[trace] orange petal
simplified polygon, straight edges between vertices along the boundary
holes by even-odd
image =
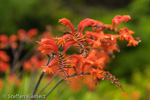
[[[57,45],[56,44],[53,40],[45,38],[40,41],[42,42],[36,42],[38,43],[42,46],[41,47],[40,49],[45,50],[43,49],[47,50],[48,49],[53,51],[57,54],[55,55],[58,55]],[[43,47],[43,48],[42,49],[42,47]]]
[[[69,43],[68,41],[66,45],[65,43],[64,51],[64,55],[65,55],[67,48],[73,44],[77,42],[73,41],[69,41]]]
[[[88,26],[93,26],[93,25],[96,21],[92,19],[87,19],[89,18],[86,19],[82,21],[81,22],[78,27],[78,30],[77,33],[81,27],[80,33],[82,33],[83,29]]]
[[[72,35],[74,35],[74,28],[71,22],[69,22],[71,21],[65,18],[63,18],[58,21],[63,23],[60,23],[67,26],[65,27],[70,27],[72,32]]]

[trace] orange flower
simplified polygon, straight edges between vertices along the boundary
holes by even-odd
[[[73,37],[71,34],[67,34],[65,35],[60,38],[61,37],[55,38],[55,39],[59,40],[57,41],[57,45],[60,45],[62,42],[63,47],[67,41],[68,38],[68,40]]]
[[[9,64],[5,62],[0,60],[0,71],[6,73],[9,69]]]
[[[24,29],[20,29],[19,31],[18,29],[18,38],[21,40],[25,40],[26,38],[26,31]]]
[[[134,39],[131,34],[135,33],[134,32],[134,31],[127,29],[129,28],[124,27],[124,28],[119,30],[121,34],[120,40],[121,38],[121,40],[125,39],[129,42],[127,46],[131,46],[132,43],[133,45],[134,46],[138,45],[139,42]]]
[[[38,31],[37,29],[31,29],[27,32],[27,36],[30,38],[31,38],[36,35],[37,35]]]
[[[50,73],[54,74],[52,70],[53,69],[47,66],[42,66],[45,67],[42,71],[43,72],[47,72],[48,71]]]
[[[106,38],[110,38],[106,35],[102,34],[98,34],[95,32],[91,32],[87,31],[84,33],[87,33],[83,36],[86,37],[90,37],[90,36],[94,38],[94,39],[98,39],[102,40]]]
[[[66,25],[66,27],[70,27],[71,31],[72,31],[72,35],[74,35],[74,28],[72,24],[68,19],[64,18],[63,18],[59,20],[60,23],[61,21],[63,25]]]
[[[35,70],[36,71],[41,67],[42,63],[41,59],[40,61],[38,57],[39,56],[32,56],[29,60],[24,62],[23,67],[24,69],[31,72],[31,71]]]
[[[37,49],[41,50],[42,53],[49,53],[47,52],[51,51],[55,52],[58,57],[58,52],[56,43],[52,40],[50,39],[45,38],[41,40],[41,42],[36,41],[42,46]]]
[[[120,51],[119,48],[117,40],[119,37],[121,41],[122,40],[124,39],[128,41],[128,46],[134,45],[132,46],[138,45],[138,39],[135,39],[131,36],[134,32],[125,27],[121,29],[118,32],[117,29],[118,27],[121,22],[127,22],[127,21],[132,18],[128,15],[122,15],[124,16],[117,15],[113,20],[112,25],[102,23],[93,19],[86,18],[79,23],[78,27],[74,29],[74,27],[70,21],[71,20],[69,20],[65,18],[60,19],[59,22],[63,22],[60,24],[66,25],[66,27],[70,27],[71,31],[65,31],[63,36],[49,39],[46,38],[41,40],[41,42],[37,42],[41,45],[39,49],[42,53],[46,53],[52,55],[50,56],[54,56],[54,59],[47,65],[49,66],[44,66],[44,68],[41,72],[46,72],[53,73],[54,69],[62,73],[62,76],[66,78],[66,80],[70,79],[74,79],[70,86],[77,88],[76,89],[80,88],[80,85],[77,85],[78,82],[82,81],[85,85],[86,84],[90,82],[91,85],[93,82],[91,78],[85,76],[88,75],[93,76],[95,81],[95,85],[96,83],[97,85],[98,79],[105,79],[117,85],[123,90],[121,83],[117,81],[118,79],[110,73],[106,71],[103,70],[106,63],[110,62],[110,56],[114,57],[114,51]],[[76,47],[78,53],[67,56],[66,54],[67,48],[68,50],[70,46]],[[83,31],[86,27],[92,27],[92,31],[85,31],[85,34],[82,33]],[[75,74],[80,75],[82,76],[77,76],[77,79],[70,78],[70,75],[74,75]],[[118,35],[116,35],[107,33],[106,34],[104,30],[108,31],[113,32]],[[92,89],[95,87],[92,85],[88,86]],[[83,82],[84,80],[85,78],[87,82]],[[56,44],[54,40],[54,38],[56,40]],[[94,30],[97,28],[97,31]],[[115,28],[116,25],[116,30]]]
[[[69,61],[71,62],[69,63],[72,63],[74,65],[75,69],[74,69],[76,73],[78,73],[83,72],[83,73],[87,71],[88,71],[89,67],[91,67],[92,66],[94,62],[91,60],[84,58],[84,56],[80,55],[74,55],[76,54],[69,56],[69,59],[73,59]],[[86,66],[87,64],[89,66]],[[86,67],[86,70],[85,68]]]
[[[90,72],[92,76],[93,75],[94,76],[95,84],[96,86],[98,82],[97,79],[97,78],[100,79],[104,77],[102,74],[104,72],[102,70],[91,68]]]
[[[8,36],[3,34],[4,35],[0,35],[0,42],[7,43],[8,41]]]
[[[9,39],[10,42],[16,42],[18,39],[17,35],[11,35]]]
[[[72,45],[77,43],[75,41],[71,41],[65,42],[65,39],[63,39],[64,38],[66,37],[62,37],[62,39],[59,39],[61,40],[57,42],[57,44],[61,45],[60,44],[59,42],[61,41],[62,42],[62,46],[64,46],[64,56],[66,54],[66,50]],[[66,36],[69,34],[65,35]]]
[[[23,64],[23,68],[26,70],[30,71],[30,73],[33,69],[33,67],[29,61],[25,61]]]
[[[17,35],[11,35],[9,39],[9,43],[11,48],[16,49],[18,47],[18,43],[17,42],[18,38]]]
[[[134,91],[132,95],[131,96],[132,99],[135,100],[139,100],[140,94],[140,92],[138,91]]]
[[[42,63],[42,61],[37,58],[39,57],[35,56],[32,56],[30,59],[30,63],[33,65],[35,70],[38,70],[40,67]]]
[[[116,15],[112,20],[112,25],[114,29],[116,24],[117,25],[116,30],[117,30],[120,23],[122,22],[126,22],[130,19],[132,18],[128,15],[124,15],[122,16],[120,15]]]
[[[4,51],[0,51],[0,59],[6,62],[8,62],[10,59],[6,52]]]
[[[133,45],[134,46],[138,45],[139,42],[133,39],[135,38],[131,37],[130,36],[129,42],[127,46],[131,46],[132,43]]]
[[[79,32],[79,28],[80,30],[81,28],[80,33],[82,33],[83,29],[88,26],[92,26],[98,21],[91,19],[87,18],[83,20],[79,23],[79,24],[77,32]]]
[[[80,22],[76,33],[74,30],[74,27],[73,26],[69,20],[65,18],[63,18],[58,21],[63,23],[62,24],[70,27],[72,31],[72,33],[68,32],[66,33],[69,33],[60,38],[57,38],[58,40],[57,44],[61,44],[62,43],[64,45],[68,45],[66,46],[65,47],[65,52],[67,48],[68,47],[72,45],[76,46],[74,45],[76,45],[82,48],[83,54],[85,57],[88,55],[88,51],[85,45],[85,41],[86,42],[88,46],[88,44],[92,45],[90,43],[94,44],[94,47],[100,46],[100,44],[99,40],[95,41],[91,39],[85,39],[86,36],[83,36],[82,32],[84,28],[88,26],[92,26],[96,24],[100,24],[101,23],[95,20],[91,19],[88,19],[90,18],[84,19],[84,20]],[[80,33],[79,31],[80,29]],[[68,42],[70,43],[67,43]]]
[[[105,57],[97,59],[94,63],[95,66],[98,66],[96,67],[102,70],[105,62]]]
[[[40,49],[38,50],[42,50],[40,51],[45,53],[46,51],[48,54],[49,51],[53,51],[55,54],[57,58],[52,60],[47,67],[46,65],[45,67],[42,71],[42,72],[46,72],[47,71],[52,72],[52,66],[57,64],[59,69],[59,71],[63,72],[65,76],[67,76],[67,72],[66,72],[70,66],[67,61],[66,62],[64,55],[65,57],[65,51],[64,49],[64,53],[58,52],[57,47],[57,46],[53,40],[48,39],[44,38],[46,39],[42,39],[41,42],[37,42],[42,46],[38,48]]]
[[[43,72],[47,72],[48,70],[49,73],[53,73],[53,69],[52,71],[54,65],[58,65],[58,60],[59,59],[55,58],[47,65],[49,66],[41,66],[45,68],[41,71]]]
[[[4,49],[4,48],[8,47],[8,36],[4,34],[0,35],[0,49]]]
[[[37,35],[38,31],[37,29],[30,29],[27,33],[24,29],[20,29],[19,31],[18,29],[18,36],[19,40],[26,41],[24,40],[29,41],[31,42],[33,37],[36,35]]]
[[[125,39],[125,40],[129,41],[129,38],[133,36],[130,35],[134,33],[134,31],[127,29],[129,28],[124,27],[124,28],[119,30],[120,34],[121,32],[120,36],[121,34],[120,39],[121,40]]]

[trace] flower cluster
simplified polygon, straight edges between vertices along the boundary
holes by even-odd
[[[16,49],[18,47],[18,43],[21,42],[25,41],[28,42],[26,41],[30,42],[28,41],[32,42],[33,40],[33,38],[37,33],[38,32],[37,29],[30,29],[27,33],[24,29],[20,29],[19,31],[18,29],[18,34],[16,35],[17,34],[11,35],[9,38],[8,36],[4,34],[0,35],[0,49],[5,49],[9,47],[13,48],[11,49]]]
[[[103,80],[104,79],[108,80],[113,83],[114,83],[123,89],[122,85],[119,83],[117,78],[107,71],[104,70],[104,68],[105,64],[109,62],[112,55],[113,58],[114,54],[113,51],[120,51],[118,46],[117,39],[121,40],[125,39],[128,43],[127,47],[132,45],[135,46],[140,42],[140,38],[134,38],[132,35],[134,32],[125,27],[123,28],[118,29],[119,24],[123,22],[127,22],[127,21],[132,18],[128,15],[122,15],[124,16],[116,15],[112,20],[112,24],[108,25],[96,20],[87,18],[81,21],[76,29],[69,20],[65,18],[60,19],[59,22],[67,27],[70,27],[71,31],[65,31],[63,36],[61,37],[57,37],[49,39],[48,38],[44,38],[39,42],[40,46],[38,49],[42,52],[40,53],[48,54],[52,57],[53,55],[53,58],[50,63],[46,66],[43,67],[45,68],[41,71],[43,72],[47,72],[55,74],[56,72],[60,72],[63,77],[67,80],[67,82],[71,81],[71,84],[79,79],[83,78],[87,80],[87,78],[84,78],[87,77],[93,77],[95,81],[95,84],[97,84],[98,80],[99,79]],[[67,50],[72,47],[76,47],[74,48],[78,51],[71,55],[66,55]],[[78,78],[71,80],[70,76],[73,74],[76,74]],[[90,31],[82,31],[87,27],[91,27],[93,29]],[[105,33],[107,32],[113,32],[116,34]],[[92,78],[88,78],[89,79],[88,80],[92,80]]]
[[[19,87],[20,81],[20,77],[15,74],[21,73],[20,68],[23,67],[24,67],[24,70],[30,70],[30,71],[34,69],[35,70],[36,68],[36,70],[41,66],[40,61],[39,59],[34,56],[29,55],[28,57],[25,57],[23,53],[23,51],[26,49],[24,48],[27,43],[31,43],[29,44],[33,45],[35,37],[36,36],[38,32],[37,29],[31,29],[27,31],[23,30],[25,29],[20,29],[17,34],[14,34],[9,36],[5,34],[0,34],[0,73],[8,75],[8,77],[7,77],[9,81],[8,83],[14,83],[11,81],[14,81]],[[30,57],[31,56],[30,60],[28,61],[24,61]],[[0,82],[0,86],[3,83],[3,82]],[[32,63],[29,62],[31,61]],[[22,56],[23,54],[23,58]],[[23,65],[25,66],[22,66]],[[1,78],[0,80],[1,81]]]
[[[43,61],[39,59],[40,58],[34,55],[32,56],[31,57],[27,62],[26,60],[23,64],[23,67],[25,70],[30,72],[38,70],[41,66],[43,62]]]

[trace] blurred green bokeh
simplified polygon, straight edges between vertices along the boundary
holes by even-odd
[[[141,37],[141,42],[138,46],[134,47],[126,47],[127,43],[124,41],[119,43],[121,52],[119,53],[115,52],[116,56],[114,60],[113,58],[112,61],[109,65],[108,64],[106,69],[108,70],[122,81],[124,86],[127,91],[131,90],[132,91],[139,89],[141,94],[139,97],[144,98],[143,90],[144,92],[147,88],[146,85],[150,83],[150,75],[148,75],[150,72],[150,38],[149,40],[150,34],[150,0],[115,0],[111,1],[107,0],[79,0],[81,1],[73,0],[16,0],[0,0],[0,13],[1,11],[0,20],[0,34],[6,34],[10,35],[12,34],[16,34],[18,29],[22,29],[22,28],[27,30],[33,28],[38,28],[40,32],[44,32],[46,24],[53,26],[53,34],[62,34],[62,32],[55,30],[58,25],[61,25],[58,22],[59,19],[64,17],[70,19],[74,26],[76,27],[80,21],[86,18],[91,18],[102,22],[107,24],[111,24],[112,18],[116,15],[130,15],[132,19],[126,23],[121,23],[120,27],[126,26],[127,27],[135,32],[134,37]],[[60,99],[61,100],[117,100],[121,100],[121,94],[119,89],[115,86],[111,85],[107,82],[100,81],[95,91],[84,92],[88,90],[84,88],[79,92],[74,92],[66,86],[65,87],[61,85],[56,91],[52,94],[51,99],[56,100]],[[25,78],[24,81],[28,80],[28,78]],[[149,71],[146,74],[145,71]],[[29,91],[25,93],[29,93],[30,92]],[[20,93],[25,94],[24,93],[20,92]],[[124,99],[127,100],[129,99]]]

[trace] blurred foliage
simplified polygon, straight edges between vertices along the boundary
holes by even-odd
[[[148,98],[150,95],[150,89],[149,90],[148,85],[150,88],[150,68],[149,66],[143,71],[145,72],[141,72],[137,70],[135,70],[131,78],[132,78],[132,80],[131,84],[129,84],[124,80],[121,79],[123,86],[124,84],[125,90],[123,93],[122,90],[113,84],[107,81],[100,81],[95,90],[89,91],[89,89],[85,86],[82,87],[80,91],[75,91],[69,87],[70,86],[66,84],[66,82],[61,83],[48,97],[47,100],[148,100]],[[24,75],[20,84],[18,88],[15,84],[16,83],[15,81],[8,83],[7,82],[7,78],[5,78],[6,81],[3,91],[0,90],[0,96],[2,96],[2,94],[9,94],[14,95],[18,94],[23,95],[31,95],[33,88],[33,84],[35,84],[38,77],[35,78],[35,75],[33,74],[29,75]],[[47,94],[51,88],[55,85],[58,79],[56,79],[40,94],[41,96]],[[45,77],[42,81],[39,87],[38,91],[44,86],[45,86],[50,79],[50,78]],[[4,100],[10,100],[8,97]],[[16,100],[20,100],[19,97],[18,99],[14,99]],[[42,98],[40,99],[36,99],[38,100],[42,100]],[[22,99],[25,100],[27,99]]]
[[[150,16],[150,0],[124,0],[120,1],[118,0],[114,0],[114,2],[110,2],[109,0],[104,1],[102,0],[96,1],[98,0],[79,0],[81,1],[73,0],[72,1],[66,0],[23,0],[25,1],[19,0],[0,0],[0,10],[1,14],[0,19],[0,34],[16,34],[17,30],[22,28],[27,30],[33,28],[37,28],[41,31],[43,31],[46,25],[50,25],[54,26],[53,31],[54,34],[64,34],[60,31],[56,31],[58,24],[58,19],[65,17],[71,20],[75,27],[76,27],[81,20],[85,18],[91,18],[110,24],[112,18],[116,15],[131,15],[132,19],[128,23],[124,23],[120,25],[121,28],[124,24],[131,30],[135,31],[135,36],[141,37],[141,42],[138,46],[134,47],[126,47],[126,42],[120,42],[120,48],[121,52],[119,53],[116,52],[116,56],[108,66],[107,64],[107,69],[111,71],[113,75],[118,77],[123,80],[125,88],[127,88],[127,92],[131,90],[130,94],[138,88],[140,93],[140,98],[144,98],[144,91],[146,91],[146,85],[148,84],[150,76],[148,71],[150,71],[150,47],[149,45],[150,41],[149,36],[150,38],[150,24],[149,20]],[[56,98],[64,100],[66,99],[73,100],[77,100],[75,99],[82,100],[92,100],[90,99],[97,100],[112,100],[121,99],[122,100],[120,89],[110,85],[110,83],[104,82],[99,82],[101,83],[97,86],[97,90],[85,92],[87,90],[86,88],[78,92],[67,92],[71,90],[64,84],[59,87],[51,96],[52,99]],[[22,89],[18,92],[23,94],[32,93],[27,90],[29,82],[28,84],[29,76],[23,79]],[[11,90],[8,86],[8,90]],[[113,94],[112,92],[113,89]],[[124,99],[127,100],[129,99]]]

